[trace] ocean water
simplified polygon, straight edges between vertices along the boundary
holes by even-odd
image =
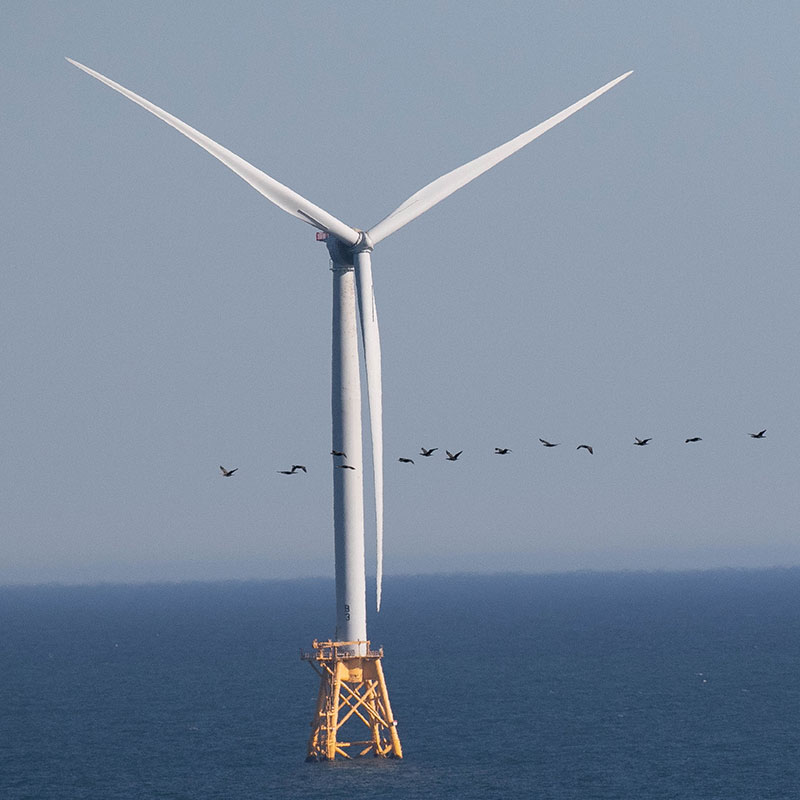
[[[718,798],[722,800],[800,797],[800,569],[680,573],[387,577],[383,612],[369,621],[372,643],[385,646],[384,667],[405,759],[306,764],[305,745],[318,687],[317,675],[299,659],[299,650],[333,634],[333,584],[330,580],[121,586],[0,588],[0,799],[97,798],[559,798]]]

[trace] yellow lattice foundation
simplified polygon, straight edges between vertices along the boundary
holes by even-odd
[[[368,642],[319,642],[315,640],[313,644],[314,653],[302,653],[301,658],[308,661],[320,676],[320,685],[315,716],[311,724],[312,730],[308,743],[307,761],[333,760],[338,756],[348,758],[364,756],[402,758],[402,750],[381,664],[383,650],[371,651]]]

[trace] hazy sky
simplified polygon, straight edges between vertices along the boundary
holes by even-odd
[[[2,424],[0,582],[286,577],[334,574],[330,442],[330,276],[326,251],[310,227],[280,211],[193,143],[63,60],[69,55],[147,97],[354,227],[369,228],[428,181],[524,131],[630,68],[636,73],[602,98],[376,247],[373,264],[384,357],[387,572],[655,568],[800,564],[799,268],[800,4],[788,3],[467,3],[423,2],[118,3],[7,2],[0,6]],[[403,465],[422,445],[441,448],[434,457]],[[308,465],[308,475],[276,474],[294,462]],[[440,457],[445,448],[464,452],[454,465]],[[368,572],[374,572],[372,538],[368,532]],[[240,469],[225,480],[218,465]],[[562,444],[545,450],[538,437]]]

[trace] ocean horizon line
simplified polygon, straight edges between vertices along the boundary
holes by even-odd
[[[602,577],[626,577],[667,576],[744,573],[758,574],[767,572],[786,573],[800,570],[800,564],[766,564],[762,565],[730,565],[683,567],[642,567],[598,568],[580,567],[569,569],[543,569],[534,571],[525,569],[464,570],[417,572],[399,572],[384,574],[384,581],[431,580],[495,579],[505,577],[518,579],[537,578]],[[46,580],[0,581],[0,590],[32,588],[85,588],[171,586],[187,586],[298,585],[328,583],[333,587],[334,575],[315,574],[283,577],[265,576],[231,577],[165,577],[121,579],[74,580],[54,579]],[[375,587],[375,574],[367,574],[368,585]]]

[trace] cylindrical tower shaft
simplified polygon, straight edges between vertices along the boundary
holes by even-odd
[[[358,352],[355,275],[352,264],[340,263],[335,258],[333,263],[332,368],[332,450],[346,455],[333,457],[333,485],[336,601],[336,641],[367,641],[365,568],[363,473],[360,376]],[[362,656],[363,647],[353,653]]]

